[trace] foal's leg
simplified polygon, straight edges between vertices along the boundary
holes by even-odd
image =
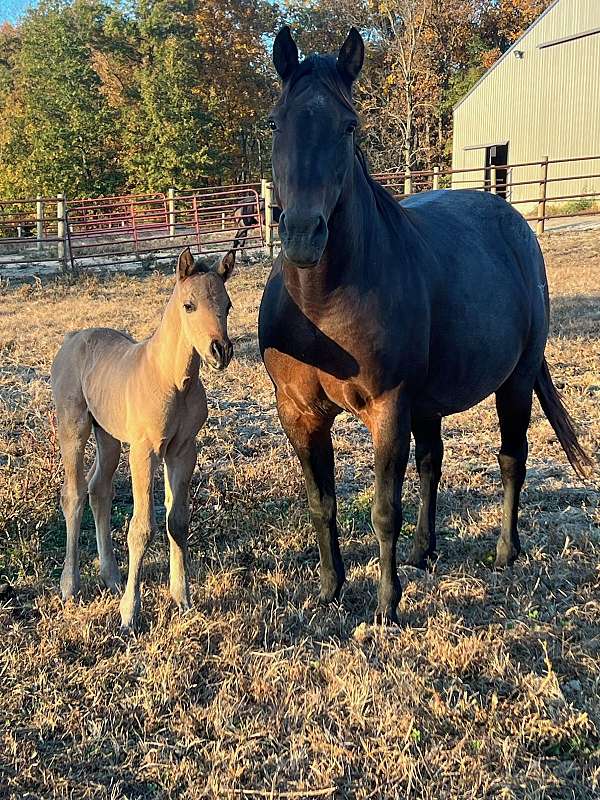
[[[281,424],[297,454],[302,466],[311,517],[317,534],[320,558],[320,580],[321,586],[320,601],[326,603],[338,598],[345,579],[345,573],[339,545],[336,515],[337,510],[335,490],[334,465],[334,452],[330,433],[334,417],[300,413],[294,404],[278,398],[277,406]]]
[[[517,526],[518,511],[520,492],[524,482],[526,470],[526,461],[528,452],[527,431],[530,421],[532,401],[532,384],[523,385],[524,381],[512,376],[496,393],[496,404],[501,433],[501,448],[498,458],[504,491],[503,515],[500,535],[497,544],[496,567],[503,567],[511,565],[519,555],[521,549]]]
[[[94,425],[94,431],[97,445],[95,462],[88,481],[90,505],[94,516],[96,531],[97,546],[100,564],[100,577],[105,586],[113,593],[118,594],[121,590],[121,576],[114,553],[111,531],[112,482],[114,473],[118,465],[121,448],[120,442],[114,438],[98,425]]]
[[[436,534],[435,530],[437,491],[440,478],[443,454],[443,444],[441,436],[441,418],[427,419],[412,418],[412,429],[415,440],[415,459],[420,481],[420,495],[421,499],[417,524],[410,555],[407,560],[407,564],[420,568],[426,568],[427,559],[435,555],[436,543]]]
[[[397,574],[396,553],[397,540],[402,524],[402,488],[410,447],[410,412],[407,400],[400,392],[398,395],[375,403],[366,420],[372,434],[375,452],[375,494],[372,510],[372,523],[379,543],[380,555],[380,579],[378,593],[378,604],[375,617],[376,622],[398,622],[397,608],[401,595],[401,585]]]
[[[153,495],[153,478],[156,465],[156,459],[153,453],[144,447],[132,445],[129,458],[131,471],[134,506],[134,513],[129,525],[128,536],[129,564],[127,585],[120,604],[120,610],[123,628],[132,628],[137,622],[141,605],[140,590],[143,558],[156,526],[154,514]]]
[[[66,524],[66,554],[60,581],[62,597],[65,601],[79,592],[80,584],[79,561],[79,541],[80,527],[87,494],[87,484],[84,473],[84,458],[85,446],[91,431],[91,420],[87,407],[83,405],[68,414],[58,415],[57,430],[65,474],[64,482],[61,492],[61,505]]]
[[[164,464],[165,482],[165,505],[167,512],[167,529],[170,547],[170,592],[180,611],[185,612],[191,608],[188,574],[189,494],[189,488],[196,461],[196,449],[195,438],[179,448],[172,446],[166,451]]]

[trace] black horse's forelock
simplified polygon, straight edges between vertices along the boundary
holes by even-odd
[[[335,56],[314,54],[304,59],[298,66],[284,85],[277,106],[282,105],[289,100],[289,96],[294,88],[302,78],[311,75],[328,89],[332,95],[350,111],[356,114],[349,86],[342,77],[338,69]],[[381,213],[385,215],[388,220],[392,221],[403,215],[401,207],[391,193],[371,176],[366,157],[360,146],[356,143],[355,154],[364,174],[365,179],[373,193],[376,204]]]

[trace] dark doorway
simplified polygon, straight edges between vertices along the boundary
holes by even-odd
[[[491,188],[491,166],[496,167],[496,193],[506,199],[507,193],[507,176],[508,172],[507,168],[508,160],[508,143],[486,147],[485,174],[485,187],[488,192]]]

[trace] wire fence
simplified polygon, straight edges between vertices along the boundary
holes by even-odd
[[[74,272],[87,267],[124,267],[130,262],[170,260],[186,245],[196,254],[220,252],[230,249],[258,250],[266,248],[271,256],[277,243],[278,214],[271,181],[153,193],[67,200],[64,196],[0,200],[0,266],[40,268],[51,266]],[[445,168],[415,171],[401,169],[375,174],[375,178],[399,199],[428,190],[471,188],[501,195],[528,219],[538,234],[543,234],[551,220],[600,216],[600,155],[578,158],[559,159],[453,170]]]

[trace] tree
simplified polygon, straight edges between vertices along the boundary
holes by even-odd
[[[115,129],[115,119],[100,90],[100,81],[90,62],[90,50],[75,9],[60,0],[44,3],[27,15],[19,30],[19,47],[13,62],[13,80],[4,100],[8,113],[4,120],[0,154],[3,163],[11,166],[2,173],[2,187],[19,194],[54,194],[61,190],[82,195],[99,193],[122,185],[123,177],[118,160],[118,142]]]

